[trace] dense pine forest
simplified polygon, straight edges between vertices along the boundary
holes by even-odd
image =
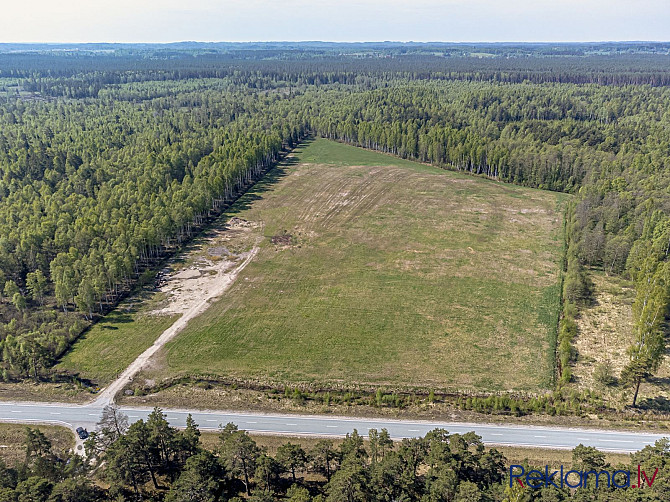
[[[15,46],[0,54],[0,336],[2,377],[5,381],[62,379],[51,368],[85,329],[139,282],[150,280],[153,270],[305,137],[315,135],[504,182],[574,194],[566,216],[562,314],[556,342],[556,385],[570,383],[576,315],[590,293],[584,267],[597,267],[635,282],[634,339],[620,381],[634,389],[633,407],[641,382],[655,374],[666,352],[665,331],[670,275],[670,62],[665,45],[542,46],[485,46],[476,48],[445,46],[394,46],[214,47],[206,46],[87,48],[78,52],[40,48],[28,53]]]

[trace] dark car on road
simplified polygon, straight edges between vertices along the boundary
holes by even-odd
[[[83,427],[78,427],[76,430],[76,432],[79,438],[83,440],[88,438],[89,436],[89,434],[86,429],[82,428]]]

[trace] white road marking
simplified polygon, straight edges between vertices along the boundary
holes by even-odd
[[[336,428],[339,426],[335,425],[326,425],[327,428]]]
[[[491,436],[503,436],[503,434],[499,433],[490,433]]]
[[[50,412],[50,415],[61,415],[61,413],[57,412]]]
[[[244,423],[248,424],[257,424],[257,422],[253,421],[248,421]]]
[[[613,440],[607,439],[600,439],[600,441],[604,442],[608,442],[627,443],[632,443],[635,441],[629,440],[621,440],[617,439]]]
[[[12,413],[21,413],[21,411],[19,410],[11,410]]]
[[[546,438],[546,436],[538,435],[533,436],[536,438]]]

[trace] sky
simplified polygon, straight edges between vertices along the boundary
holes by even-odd
[[[298,0],[5,0],[0,10],[0,42],[168,42],[192,40],[197,41],[290,41],[311,40],[334,41],[442,41],[448,42],[543,41],[623,41],[627,40],[670,41],[670,0]]]

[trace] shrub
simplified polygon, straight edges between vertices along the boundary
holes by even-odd
[[[613,374],[612,364],[607,360],[606,362],[596,365],[593,376],[595,381],[599,384],[603,386],[610,386],[616,383],[616,379]]]

